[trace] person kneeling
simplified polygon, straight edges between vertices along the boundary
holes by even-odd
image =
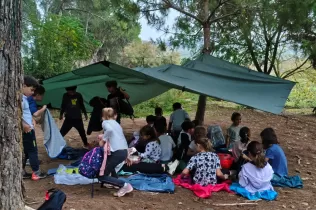
[[[182,172],[182,176],[192,175],[194,183],[199,185],[204,186],[217,184],[217,178],[223,180],[227,180],[229,176],[228,174],[223,174],[221,169],[220,160],[216,153],[210,152],[212,147],[209,139],[205,138],[195,139],[196,146],[197,144],[197,149],[198,153],[192,157],[189,161],[187,166]]]

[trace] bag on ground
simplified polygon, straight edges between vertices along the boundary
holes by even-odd
[[[214,126],[209,126],[207,129],[207,136],[211,141],[213,149],[214,148],[216,148],[220,146],[225,145],[225,140],[221,127],[218,125],[212,125]]]
[[[46,193],[45,202],[37,209],[40,210],[62,210],[63,204],[65,203],[66,199],[66,194],[60,190],[54,188],[49,190]]]
[[[100,169],[103,161],[103,155],[104,153],[102,148],[101,147],[97,147],[85,154],[85,156],[83,157],[81,162],[79,166],[79,173],[83,176],[91,179],[92,178],[96,178],[99,174]]]

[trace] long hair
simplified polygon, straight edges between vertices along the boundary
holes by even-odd
[[[242,143],[247,144],[249,142],[249,138],[250,130],[248,127],[243,127],[240,129],[239,136],[242,138],[240,139]]]
[[[252,163],[257,167],[260,168],[264,168],[266,165],[265,157],[263,153],[263,149],[262,144],[256,141],[253,141],[249,143],[247,147],[247,151],[255,158],[252,159]]]
[[[209,139],[207,138],[199,138],[195,140],[195,143],[200,145],[204,150],[210,152],[208,151],[212,151],[212,145]]]
[[[143,136],[150,136],[150,139],[148,140],[149,142],[153,141],[157,141],[160,145],[160,141],[157,137],[157,135],[155,130],[156,129],[152,127],[148,125],[147,125],[143,127],[142,127],[140,131],[140,135]]]
[[[196,128],[195,126],[194,135],[194,139],[205,138],[206,138],[207,134],[207,129],[206,131],[205,127],[201,126],[197,126]]]
[[[261,138],[262,138],[262,142],[263,146],[265,149],[270,148],[268,147],[272,144],[279,144],[279,142],[276,134],[273,128],[267,128],[263,130],[260,134]]]

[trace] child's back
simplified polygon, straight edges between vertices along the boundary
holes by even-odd
[[[162,152],[161,155],[161,161],[170,161],[173,155],[173,153],[172,149],[176,146],[172,138],[168,135],[164,135],[166,134],[159,136],[160,144]]]
[[[129,149],[128,148],[128,147],[126,139],[124,135],[122,127],[113,119],[109,119],[111,120],[104,120],[102,124],[102,126],[104,130],[104,140],[105,140],[109,141],[110,147],[112,152],[119,150]]]
[[[176,110],[171,114],[170,119],[170,123],[172,123],[172,128],[170,128],[174,131],[180,131],[182,130],[181,126],[183,122],[187,119],[189,119],[189,115],[188,114],[185,110],[182,109],[178,109]]]
[[[275,173],[281,176],[286,176],[288,175],[287,160],[284,152],[282,148],[277,144],[273,144],[273,145],[269,147],[266,151],[265,157],[270,159],[268,161],[272,167],[274,172]]]
[[[249,163],[244,164],[241,171],[239,174],[239,184],[251,193],[260,192],[260,191],[269,190],[273,190],[273,188],[270,181],[273,177],[273,171],[271,166],[268,162],[264,168],[259,168],[254,165],[254,164],[249,162]]]

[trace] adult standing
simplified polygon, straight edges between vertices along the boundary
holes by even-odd
[[[107,98],[108,101],[110,106],[111,107],[115,110],[117,114],[117,118],[116,121],[120,124],[121,121],[121,117],[119,100],[129,99],[130,97],[122,88],[118,88],[118,86],[117,81],[112,80],[114,81],[109,81],[105,83],[106,86],[109,93],[110,93]]]

